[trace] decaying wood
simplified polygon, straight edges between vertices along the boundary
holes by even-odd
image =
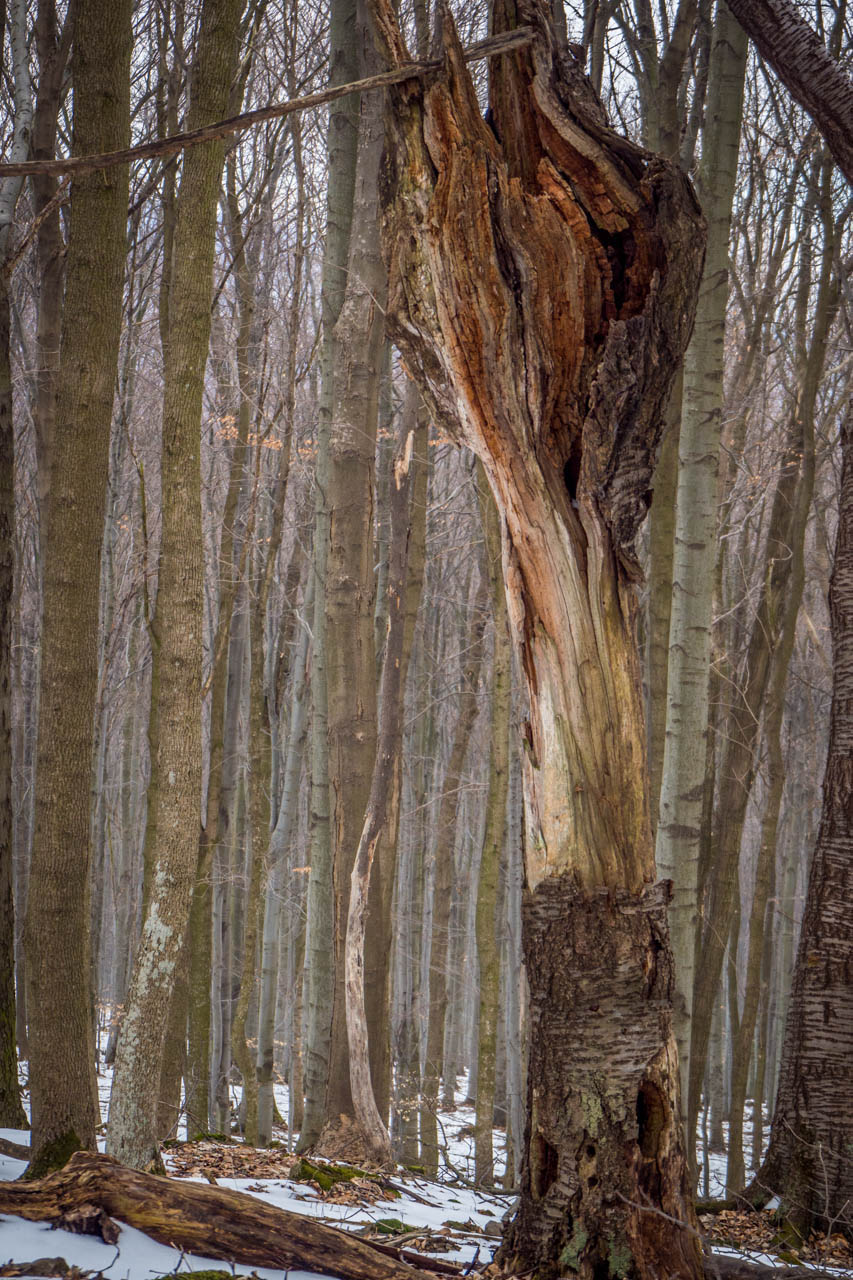
[[[240,1192],[153,1176],[132,1170],[105,1155],[77,1151],[63,1169],[43,1179],[30,1182],[0,1182],[0,1213],[16,1214],[30,1220],[55,1222],[85,1206],[92,1206],[166,1244],[190,1252],[248,1266],[312,1271],[347,1280],[422,1280],[424,1272],[347,1233],[275,1207]]]
[[[664,406],[692,325],[704,246],[704,222],[688,181],[678,169],[614,133],[581,67],[556,41],[544,0],[493,0],[493,30],[532,26],[534,42],[491,63],[489,114],[483,118],[447,4],[439,5],[438,41],[446,59],[440,73],[392,89],[384,205],[385,246],[390,268],[388,327],[439,422],[481,458],[501,516],[504,576],[511,627],[530,702],[524,757],[525,952],[531,989],[531,1066],[520,1206],[498,1257],[506,1272],[556,1276],[574,1272],[585,1280],[699,1277],[701,1261],[685,1170],[671,1014],[671,961],[665,914],[667,886],[655,886],[639,665],[635,639],[637,563],[631,543],[647,509]],[[388,62],[402,64],[409,58],[391,0],[371,0],[377,36]],[[602,969],[603,995],[588,980],[589,968]]]

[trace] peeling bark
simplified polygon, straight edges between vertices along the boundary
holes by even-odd
[[[515,10],[496,4],[494,30],[525,22],[536,31],[533,45],[493,65],[490,126],[482,119],[448,11],[440,11],[444,66],[431,80],[394,89],[385,197],[385,242],[390,261],[389,326],[436,414],[481,458],[502,516],[504,573],[511,628],[530,696],[525,765],[526,950],[531,980],[533,1061],[551,1060],[544,1090],[531,1069],[522,1203],[501,1255],[505,1266],[549,1276],[571,1267],[585,1277],[699,1274],[678,1116],[678,1083],[669,998],[670,965],[662,887],[655,887],[635,622],[637,566],[631,542],[648,505],[653,461],[671,381],[690,332],[704,244],[704,224],[688,182],[675,166],[614,135],[579,65],[556,45],[545,8],[536,0],[521,0]],[[584,978],[581,952],[593,937],[598,952],[619,958],[607,1007],[591,993],[572,1045],[562,1039],[566,991]],[[388,0],[373,0],[374,16],[386,57],[395,64],[408,57]],[[580,1099],[573,1119],[556,1119],[562,1102],[578,1088],[600,1104],[593,1142],[584,1143]],[[613,1053],[615,1025],[643,1028],[624,1053]],[[617,1187],[611,1196],[590,1165],[586,1145]],[[549,985],[560,971],[572,980],[560,998]]]

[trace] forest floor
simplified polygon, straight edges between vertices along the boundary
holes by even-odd
[[[165,1153],[170,1176],[207,1182],[251,1194],[274,1206],[460,1266],[472,1273],[489,1264],[500,1238],[502,1218],[513,1209],[512,1193],[473,1187],[473,1109],[465,1104],[464,1080],[454,1110],[439,1115],[444,1157],[439,1180],[433,1181],[401,1168],[389,1176],[357,1176],[327,1184],[320,1160],[313,1169],[289,1153],[287,1129],[276,1131],[277,1146],[263,1150],[246,1147],[241,1141],[172,1142]],[[117,1244],[5,1215],[0,1218],[0,1276],[67,1276],[74,1280],[153,1280],[157,1277],[215,1271],[222,1275],[223,1263],[174,1250],[123,1224]],[[768,1265],[817,1266],[853,1276],[853,1253],[843,1237],[820,1238],[779,1251],[771,1212],[756,1213],[750,1210],[703,1215],[700,1221],[715,1254],[735,1255]],[[722,1194],[725,1156],[710,1154],[710,1194]],[[23,1162],[0,1156],[0,1179],[16,1179],[25,1168]],[[495,1130],[496,1179],[502,1174],[504,1134]],[[100,1078],[103,1114],[106,1119],[111,1080],[108,1072]],[[281,1271],[257,1268],[251,1272],[259,1280],[283,1280]],[[0,1130],[1,1137],[26,1144],[27,1131]],[[285,1087],[276,1096],[280,1114],[288,1114]],[[290,1271],[284,1280],[303,1280],[309,1273]],[[238,1258],[228,1274],[241,1280]]]

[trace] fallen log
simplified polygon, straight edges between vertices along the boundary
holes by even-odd
[[[796,1267],[787,1266],[775,1267],[753,1262],[743,1258],[729,1256],[713,1255],[704,1257],[703,1264],[705,1280],[829,1280],[838,1280],[838,1273],[815,1269],[810,1266]]]
[[[241,1192],[145,1174],[125,1167],[109,1156],[77,1151],[64,1168],[44,1178],[28,1182],[0,1182],[0,1213],[16,1214],[30,1220],[55,1222],[82,1207],[97,1206],[111,1217],[138,1229],[161,1243],[192,1253],[250,1266],[309,1271],[346,1280],[423,1280],[425,1272],[346,1232],[281,1209]]]
[[[434,1280],[435,1274],[456,1270],[452,1264],[415,1256],[416,1266],[404,1261],[390,1244],[373,1242],[268,1204],[245,1193],[136,1172],[105,1155],[77,1151],[63,1169],[37,1181],[0,1182],[0,1212],[60,1225],[86,1220],[103,1225],[103,1214],[135,1227],[161,1243],[193,1253],[247,1266],[309,1271],[346,1280]],[[837,1280],[826,1272],[796,1267],[773,1268],[735,1257],[709,1255],[704,1258],[704,1280]]]

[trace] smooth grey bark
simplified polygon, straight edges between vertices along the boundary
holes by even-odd
[[[176,217],[172,290],[169,299],[169,340],[164,356],[162,484],[163,499],[162,536],[156,617],[152,625],[153,657],[152,708],[158,732],[149,788],[149,808],[156,830],[150,888],[116,1061],[108,1130],[108,1151],[135,1168],[147,1168],[159,1161],[154,1122],[168,1011],[187,926],[196,869],[202,784],[201,706],[204,609],[200,455],[203,382],[209,341],[216,214],[224,150],[219,142],[192,149],[185,155]],[[188,121],[191,128],[221,117],[227,108],[232,74],[237,58],[242,0],[206,0],[202,11],[198,45],[192,71],[192,93]]]
[[[304,617],[300,630],[300,637],[293,664],[294,675],[287,745],[281,798],[275,827],[271,836],[269,854],[269,877],[264,912],[258,1023],[258,1132],[260,1145],[265,1146],[271,1141],[274,1110],[273,1080],[274,1074],[274,1046],[273,1039],[277,996],[279,943],[282,919],[284,873],[286,857],[298,814],[298,792],[307,728],[309,679],[308,666],[310,635],[307,619],[312,615],[314,599],[314,572],[309,569],[309,582],[303,606]]]
[[[718,8],[713,44],[698,190],[708,222],[708,239],[694,332],[685,355],[672,576],[673,586],[668,663],[666,727],[655,857],[658,874],[674,884],[668,919],[677,973],[673,1016],[679,1056],[682,1113],[686,1122],[695,954],[699,913],[699,863],[705,788],[712,615],[716,555],[717,479],[723,404],[723,345],[728,287],[728,249],[740,133],[747,41],[723,2]],[[688,1154],[693,1150],[695,1137],[687,1124]]]
[[[13,851],[12,652],[14,582],[15,462],[11,356],[11,314],[9,294],[8,261],[14,212],[24,179],[4,179],[0,185],[0,1126],[15,1128],[27,1127],[27,1118],[21,1103],[17,1071],[15,965],[15,917],[13,895]],[[14,122],[9,154],[16,159],[26,159],[30,147],[33,108],[27,40],[25,0],[12,0],[8,16],[14,83]],[[4,40],[4,23],[0,22],[0,41]]]
[[[344,300],[336,322],[327,497],[331,514],[326,579],[326,621],[329,765],[335,905],[334,959],[335,979],[329,1066],[321,1147],[328,1156],[359,1161],[373,1144],[372,1134],[364,1133],[351,1090],[352,1047],[348,1032],[346,961],[346,937],[353,864],[370,796],[377,743],[377,699],[374,649],[373,496],[379,390],[382,361],[387,274],[379,236],[379,185],[384,136],[384,104],[382,95],[373,93],[361,97]],[[365,940],[373,984],[384,993],[390,925],[384,893],[373,894],[372,928]],[[371,33],[363,7],[357,5],[356,26],[349,36],[355,45],[361,70],[372,69]],[[372,875],[380,875],[388,869],[373,862]],[[378,1038],[379,1026],[370,1029]]]
[[[305,1109],[298,1150],[307,1150],[319,1139],[325,1117],[326,1090],[329,1073],[334,990],[334,955],[329,943],[334,937],[333,853],[330,814],[326,618],[326,586],[330,524],[328,500],[330,433],[336,359],[334,328],[344,301],[357,150],[358,99],[350,94],[330,105],[328,131],[329,176],[327,190],[326,238],[323,261],[322,304],[323,335],[321,393],[318,404],[315,503],[314,561],[316,574],[311,681],[312,696],[311,847],[306,948],[304,1071]],[[351,37],[356,15],[356,0],[333,0],[330,11],[330,83],[345,84],[358,78],[357,50]]]
[[[390,543],[388,585],[388,621],[380,693],[381,714],[370,794],[352,870],[345,947],[346,1015],[350,1060],[350,1080],[354,1108],[369,1154],[380,1163],[391,1162],[391,1140],[376,1103],[371,1077],[364,981],[366,916],[371,868],[377,846],[388,821],[402,729],[402,701],[403,655],[406,625],[406,589],[410,502],[415,425],[401,416],[390,487]]]

